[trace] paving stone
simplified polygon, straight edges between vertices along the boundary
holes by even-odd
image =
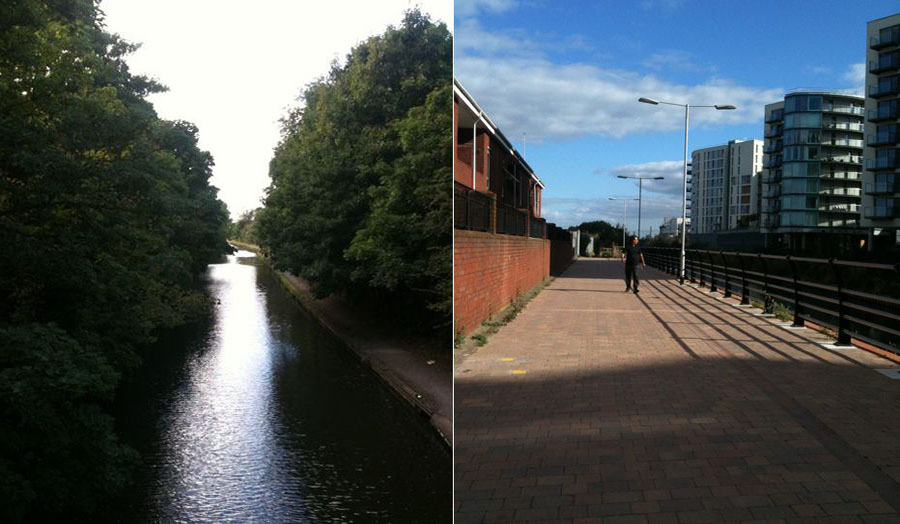
[[[680,286],[668,276],[650,269],[644,272],[639,296],[622,293],[620,262],[581,258],[530,302],[518,316],[463,362],[455,384],[456,521],[605,521],[620,517],[655,523],[719,517],[719,522],[766,520],[789,522],[890,522],[899,509],[878,494],[869,482],[900,482],[900,389],[875,369],[897,367],[883,358],[859,349],[836,351],[818,345],[825,337],[810,330],[791,332],[701,290]],[[504,502],[516,506],[511,514],[503,507]],[[532,506],[517,507],[527,499]]]

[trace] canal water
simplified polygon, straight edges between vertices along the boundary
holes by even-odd
[[[240,251],[225,263],[209,266],[205,284],[217,302],[213,318],[204,326],[179,332],[163,340],[146,357],[140,375],[128,380],[122,388],[119,419],[122,438],[141,452],[142,464],[138,480],[115,511],[118,520],[158,522],[450,522],[452,513],[451,455],[426,423],[392,393],[344,347],[295,304],[272,271],[247,251]]]

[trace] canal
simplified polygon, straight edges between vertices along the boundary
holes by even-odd
[[[452,513],[451,455],[429,426],[367,370],[349,350],[300,310],[269,268],[249,252],[240,251],[222,264],[210,265],[204,282],[216,302],[214,315],[207,324],[178,332],[161,340],[146,356],[140,375],[128,379],[121,390],[118,413],[120,435],[140,452],[143,459],[137,482],[122,499],[115,512],[124,521],[183,522],[450,522]]]

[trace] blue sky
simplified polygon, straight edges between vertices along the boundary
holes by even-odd
[[[698,108],[691,111],[689,150],[721,144],[733,139],[762,139],[764,104],[781,100],[786,91],[801,88],[863,92],[867,21],[899,12],[896,1],[868,0],[863,2],[799,1],[712,2],[681,0],[584,1],[519,0],[455,0],[455,75],[521,152],[525,132],[525,158],[547,185],[543,201],[543,215],[563,227],[593,219],[622,222],[622,203],[609,201],[608,197],[638,196],[636,182],[617,179],[616,174],[642,174],[666,177],[662,182],[644,183],[642,228],[658,227],[663,217],[680,215],[684,111],[679,107],[638,104],[640,95],[680,103],[737,105],[735,112]],[[629,205],[628,228],[636,229],[636,216]]]

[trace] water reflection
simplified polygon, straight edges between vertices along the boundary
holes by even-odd
[[[250,253],[240,252],[224,264],[209,266],[208,283],[211,294],[218,300],[215,317],[207,332],[196,338],[197,348],[189,352],[174,385],[159,391],[159,381],[150,381],[157,391],[144,391],[144,396],[157,397],[155,437],[142,448],[147,464],[140,512],[147,520],[181,522],[213,521],[318,522],[382,521],[423,522],[449,521],[451,512],[450,456],[428,429],[313,321],[300,312],[269,270],[260,266]]]

